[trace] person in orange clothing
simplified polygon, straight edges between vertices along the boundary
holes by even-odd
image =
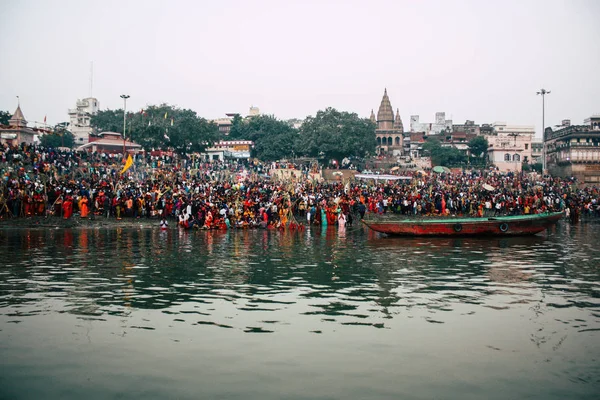
[[[81,218],[87,218],[89,215],[89,200],[86,196],[82,196],[79,202],[78,207],[79,205],[80,214]]]
[[[70,195],[64,201],[62,205],[63,211],[63,218],[68,220],[71,216],[73,212],[73,201]]]

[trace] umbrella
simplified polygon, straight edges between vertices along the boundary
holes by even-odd
[[[492,186],[488,184],[482,184],[483,188],[489,191],[492,191],[496,189]]]
[[[435,166],[434,168],[433,166],[433,171],[437,173],[442,173],[446,172],[444,168],[445,167],[439,166]]]
[[[396,171],[400,169],[400,167],[398,166],[396,166],[390,169],[392,170],[389,171]]]

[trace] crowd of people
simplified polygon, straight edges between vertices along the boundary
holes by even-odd
[[[467,171],[440,174],[430,171],[404,172],[410,179],[384,180],[369,179],[365,180],[335,179],[328,181],[311,179],[306,165],[274,164],[248,160],[208,162],[195,157],[182,158],[164,154],[154,155],[137,155],[133,166],[123,173],[124,156],[103,153],[81,153],[31,146],[7,147],[0,147],[0,170],[3,178],[0,188],[0,217],[4,219],[39,216],[68,219],[73,218],[155,219],[166,227],[169,220],[186,229],[268,228],[301,227],[308,225],[349,225],[369,213],[409,215],[423,217],[434,215],[488,216],[512,214],[531,214],[549,211],[564,211],[567,217],[575,221],[581,216],[600,216],[600,194],[598,187],[579,187],[577,180],[527,174],[501,173],[495,170]],[[297,168],[304,173],[287,180],[273,179],[273,168]]]

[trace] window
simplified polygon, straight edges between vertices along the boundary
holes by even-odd
[[[528,150],[529,146],[530,145],[526,143],[525,146],[525,150]]]
[[[518,154],[514,154],[513,157],[513,161],[520,161],[520,155]]]
[[[504,161],[510,161],[511,157],[510,158],[510,154],[506,153],[504,156]]]

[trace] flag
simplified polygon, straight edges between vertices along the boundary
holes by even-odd
[[[164,119],[167,119],[167,116],[168,112],[165,112],[164,117]]]
[[[46,124],[46,115],[44,118],[44,124]]]
[[[131,154],[129,154],[126,162],[120,174],[122,174],[128,170],[133,164],[133,160]]]
[[[171,126],[173,126],[174,120],[175,119],[171,118]]]

